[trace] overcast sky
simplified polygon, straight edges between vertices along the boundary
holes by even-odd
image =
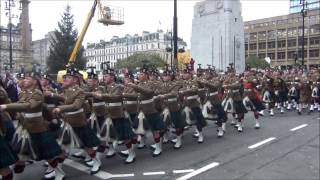
[[[131,0],[127,1],[121,0],[112,0],[108,1],[104,0],[101,2],[105,5],[111,5],[124,8],[124,18],[125,24],[120,26],[105,26],[97,22],[97,12],[88,30],[84,40],[84,46],[88,42],[97,42],[101,39],[108,40],[114,35],[121,36],[128,34],[132,35],[136,33],[141,34],[143,30],[153,32],[159,29],[163,29],[164,31],[171,30],[173,18],[173,0],[163,0],[157,1],[149,0],[139,1]],[[32,0],[29,7],[30,11],[30,20],[33,31],[33,40],[44,38],[44,34],[57,28],[57,22],[61,19],[61,15],[64,10],[65,6],[69,4],[72,8],[71,12],[74,13],[75,25],[79,32],[79,34],[87,16],[88,12],[93,4],[93,0]],[[241,0],[242,6],[242,14],[244,21],[281,15],[288,14],[289,10],[289,0]],[[190,42],[192,26],[193,11],[193,7],[198,0],[178,0],[178,33],[188,44],[188,48]],[[6,25],[7,23],[5,15],[3,10],[4,6],[4,0],[1,0],[2,5],[1,20],[1,25]]]

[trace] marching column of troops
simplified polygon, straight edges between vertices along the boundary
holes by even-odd
[[[187,65],[182,72],[178,72],[173,69],[169,70],[168,65],[161,75],[156,68],[141,67],[137,80],[131,72],[125,72],[125,76],[122,82],[118,82],[118,78],[114,70],[107,65],[104,69],[102,83],[93,69],[89,69],[89,79],[85,82],[77,69],[69,66],[65,75],[61,91],[54,88],[54,80],[48,75],[35,72],[22,72],[18,74],[19,98],[18,102],[11,102],[3,84],[0,84],[0,179],[5,180],[13,180],[13,173],[17,176],[22,173],[27,165],[36,161],[45,161],[44,165],[47,169],[44,175],[44,179],[63,179],[65,174],[61,167],[65,159],[71,156],[82,159],[84,164],[90,168],[90,174],[97,174],[101,167],[101,157],[111,158],[118,153],[124,157],[124,162],[128,164],[132,163],[137,159],[136,149],[146,148],[147,132],[151,132],[153,139],[152,150],[152,156],[156,157],[162,154],[162,144],[171,141],[174,149],[181,149],[184,131],[194,126],[194,137],[197,143],[204,143],[204,136],[203,130],[210,119],[217,124],[217,137],[223,137],[226,130],[226,123],[229,119],[239,133],[243,131],[245,116],[248,112],[252,112],[256,130],[260,128],[260,118],[266,110],[273,117],[277,108],[280,114],[290,110],[296,110],[300,116],[306,108],[308,114],[320,110],[320,71],[316,68],[308,72],[298,69],[286,70],[246,71],[241,74],[236,74],[232,68],[223,73],[216,72],[214,67],[209,66],[203,70],[200,65],[195,75],[191,66]],[[126,150],[118,151],[118,145],[125,144]],[[13,126],[13,119],[18,121],[17,126]]]

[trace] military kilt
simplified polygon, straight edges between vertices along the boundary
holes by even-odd
[[[233,101],[234,112],[237,114],[246,113],[248,112],[242,101]]]
[[[132,129],[130,120],[125,118],[118,118],[116,119],[112,119],[112,121],[115,131],[117,139],[117,140],[122,141],[134,139],[135,135]]]
[[[11,142],[15,132],[15,128],[13,122],[10,120],[6,121],[4,121],[6,131],[5,136],[5,137],[7,141],[7,142]]]
[[[0,169],[9,167],[11,165],[15,163],[18,159],[17,157],[13,151],[11,147],[4,137],[0,135]]]
[[[160,113],[156,112],[157,113],[154,113],[146,115],[145,116],[149,126],[152,131],[158,131],[165,130],[166,128],[165,124],[161,119]]]
[[[261,103],[263,102],[257,99],[250,99],[253,104],[255,108],[255,111],[261,111],[265,109],[266,109],[263,103]]]
[[[185,127],[186,125],[187,127],[187,124],[185,120],[185,119],[182,118],[181,111],[177,111],[175,112],[170,112],[171,120],[174,126],[174,128],[179,129],[181,129]]]
[[[283,91],[278,91],[278,93],[276,95],[276,102],[281,103],[282,102],[286,102],[288,99],[288,95],[287,97],[288,93],[289,92]]]
[[[87,126],[79,127],[73,127],[73,130],[79,139],[81,143],[81,146],[85,148],[89,148],[98,147],[100,145],[100,141],[95,133],[89,126],[90,125],[85,125]]]
[[[61,148],[56,141],[54,135],[50,132],[43,132],[41,133],[30,133],[30,136],[33,150],[34,150],[36,156],[36,160],[49,160],[54,158],[61,154],[62,152]]]

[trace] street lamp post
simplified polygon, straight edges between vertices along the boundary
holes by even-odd
[[[301,39],[302,43],[302,53],[301,51],[302,56],[302,60],[301,64],[304,68],[304,42],[305,44],[304,40],[305,30],[304,32],[305,28],[305,18],[307,14],[307,10],[306,12],[307,6],[307,1],[305,0],[300,0],[300,4],[302,5],[301,16],[302,14],[302,41]]]
[[[9,34],[9,63],[10,71],[14,70],[13,69],[13,54],[12,50],[13,52],[12,37],[12,18],[16,18],[19,17],[13,14],[12,13],[12,8],[15,7],[16,7],[15,2],[17,0],[7,0],[5,1],[6,7],[5,5],[5,10],[8,11],[6,14],[8,16],[9,22],[8,28]],[[20,8],[21,10],[21,7]]]
[[[177,20],[178,22],[177,15],[177,0],[174,0],[174,9],[173,26],[173,39],[174,47],[173,45],[174,59],[174,64],[178,69],[178,42],[177,44],[178,38],[178,33]]]

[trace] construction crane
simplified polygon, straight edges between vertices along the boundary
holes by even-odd
[[[89,13],[88,14],[86,21],[78,39],[73,50],[69,59],[69,63],[74,63],[76,59],[78,53],[80,49],[85,35],[93,17],[94,16],[97,5],[98,5],[99,9],[99,13],[98,22],[103,24],[107,26],[110,25],[120,25],[124,24],[123,17],[123,12],[124,11],[119,8],[107,6],[103,6],[101,2],[101,0],[94,0],[94,3]]]
[[[75,63],[76,59],[77,56],[81,48],[83,40],[90,24],[95,14],[95,12],[98,5],[98,22],[101,23],[106,26],[111,25],[120,25],[124,24],[123,15],[123,8],[107,6],[103,6],[101,2],[101,0],[94,0],[93,6],[92,7],[88,14],[84,25],[75,45],[69,58],[67,66],[69,66]],[[66,74],[66,70],[62,70],[58,72],[57,79],[59,83],[63,82],[63,78],[61,77]],[[87,77],[87,76],[86,72],[81,72],[83,75],[83,77]]]

